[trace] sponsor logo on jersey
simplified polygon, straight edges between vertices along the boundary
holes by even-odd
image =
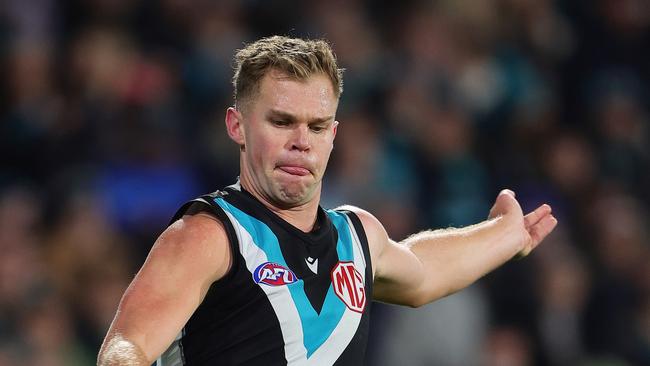
[[[308,267],[314,274],[317,274],[318,268],[318,258],[307,257],[305,260]]]
[[[366,302],[365,290],[363,278],[359,272],[356,269],[353,262],[338,262],[331,273],[332,285],[336,294],[346,305],[349,309],[360,313],[364,310]]]
[[[271,286],[280,286],[293,283],[297,281],[296,275],[289,269],[279,264],[270,262],[266,262],[259,265],[255,270],[253,275],[255,283],[262,283]]]

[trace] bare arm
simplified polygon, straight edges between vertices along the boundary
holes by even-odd
[[[478,224],[459,229],[446,229],[422,232],[397,243],[390,239],[379,221],[365,211],[355,209],[364,225],[368,237],[375,270],[374,299],[385,302],[413,306],[420,306],[465,288],[483,276],[515,256],[525,256],[533,249],[553,230],[558,221],[551,215],[551,208],[545,204],[525,216],[511,191],[501,191],[490,213],[489,219]]]
[[[221,222],[206,214],[198,214],[193,216],[185,216],[166,229],[157,240],[144,264],[126,291],[120,303],[115,317],[103,343],[98,358],[98,365],[104,366],[121,365],[135,366],[144,365],[149,366],[172,342],[203,299],[212,282],[222,277],[230,267],[231,259],[227,236]]]

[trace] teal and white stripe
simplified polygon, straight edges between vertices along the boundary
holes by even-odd
[[[334,363],[343,352],[356,333],[362,314],[350,310],[335,294],[331,285],[327,294],[320,315],[314,310],[304,291],[304,284],[301,279],[296,282],[283,286],[270,286],[259,284],[260,288],[266,293],[279,321],[285,344],[285,355],[289,365],[321,365]],[[233,206],[220,197],[214,200],[222,208],[232,223],[239,242],[239,248],[248,269],[252,274],[258,266],[265,262],[273,262],[288,268],[276,236],[267,225]],[[344,215],[334,211],[327,211],[339,234],[337,250],[340,261],[354,261],[356,268],[365,279],[365,261],[359,240],[349,219]]]

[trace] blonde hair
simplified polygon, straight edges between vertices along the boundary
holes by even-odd
[[[239,108],[253,97],[259,90],[260,81],[269,70],[274,69],[279,71],[292,78],[303,81],[315,74],[324,74],[331,80],[335,96],[339,98],[343,90],[343,84],[342,77],[343,69],[338,68],[336,58],[329,44],[323,40],[308,40],[297,38],[291,38],[283,36],[271,36],[246,45],[243,49],[238,50],[235,56],[235,69],[233,81],[235,105]]]

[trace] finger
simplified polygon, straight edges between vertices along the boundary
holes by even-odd
[[[528,229],[532,240],[532,244],[531,249],[536,247],[556,226],[558,222],[556,218],[552,215],[547,215],[542,219]]]
[[[508,194],[512,196],[513,197],[515,197],[515,192],[509,189],[504,189],[499,192],[499,195],[504,194]]]
[[[547,204],[543,204],[536,209],[525,216],[524,219],[525,227],[528,228],[536,224],[541,220],[549,215],[552,211],[551,207]]]

